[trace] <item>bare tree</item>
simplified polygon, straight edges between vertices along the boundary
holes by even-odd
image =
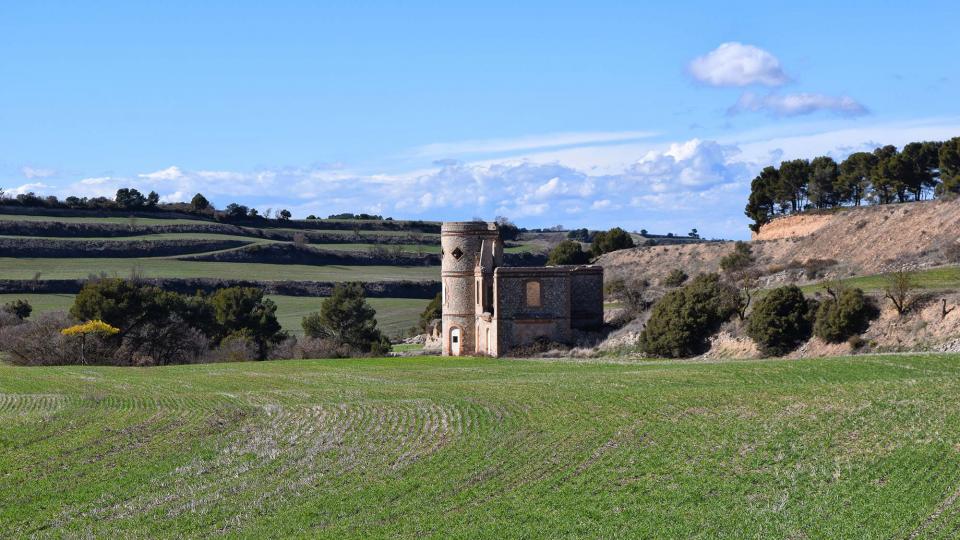
[[[891,300],[900,317],[908,311],[909,311],[916,299],[914,291],[917,287],[912,275],[908,272],[901,269],[886,276],[886,284],[884,289],[885,297]]]
[[[830,296],[833,300],[838,301],[841,295],[847,287],[845,283],[837,279],[826,280],[823,284],[826,294]]]
[[[953,306],[948,309],[947,306],[947,299],[943,297],[941,307],[941,319],[945,319],[947,315],[956,309],[956,306]]]

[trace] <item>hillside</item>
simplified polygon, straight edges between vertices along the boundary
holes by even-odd
[[[800,361],[593,363],[471,359],[376,359],[215,364],[137,369],[90,367],[0,368],[0,534],[4,537],[169,537],[198,536],[363,538],[378,537],[725,537],[826,538],[950,537],[960,524],[955,492],[960,482],[960,359],[956,356],[881,356]]]
[[[37,313],[64,306],[62,301],[44,301],[43,294],[73,296],[90,277],[137,276],[167,289],[187,293],[233,285],[260,287],[273,296],[282,315],[314,310],[338,281],[362,281],[368,294],[375,302],[381,326],[398,336],[414,325],[426,302],[439,292],[439,223],[419,221],[326,219],[281,221],[257,219],[226,223],[195,215],[173,212],[120,212],[2,206],[0,210],[0,293],[8,299],[30,295],[37,305]],[[543,265],[547,249],[559,240],[552,234],[535,234],[507,244],[506,262],[516,265]],[[288,315],[280,317],[287,331],[300,333],[300,319]]]
[[[757,268],[771,284],[792,281],[803,283],[819,280],[825,277],[842,278],[883,273],[903,268],[914,270],[960,263],[960,201],[928,201],[922,202],[843,209],[821,214],[801,214],[781,218],[763,226],[751,241]],[[733,249],[732,242],[688,245],[643,247],[606,254],[600,259],[609,279],[646,279],[655,285],[673,268],[682,268],[689,274],[718,271],[721,258]]]

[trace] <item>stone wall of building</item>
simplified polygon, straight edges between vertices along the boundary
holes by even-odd
[[[498,354],[503,354],[515,347],[528,344],[541,337],[555,342],[568,342],[571,337],[570,314],[570,276],[568,270],[561,267],[531,268],[521,267],[517,268],[499,268],[495,270],[495,283]]]
[[[570,315],[572,328],[586,330],[599,328],[604,324],[603,287],[603,267],[590,265],[592,266],[579,266],[570,270],[571,288]]]
[[[443,302],[441,341],[443,355],[466,355],[481,354],[499,356],[540,339],[561,343],[571,343],[574,329],[597,328],[603,324],[603,269],[598,266],[503,267],[503,245],[496,225],[480,222],[448,222],[441,226],[441,275]],[[457,339],[458,348],[454,348],[454,335]]]
[[[476,350],[476,309],[474,287],[475,268],[484,240],[495,243],[500,237],[495,224],[479,222],[444,222],[441,228],[441,261],[443,341],[442,351],[444,355],[452,355],[452,333],[459,331],[460,354],[474,354]]]

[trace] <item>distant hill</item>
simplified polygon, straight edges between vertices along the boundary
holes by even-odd
[[[405,331],[415,324],[424,305],[439,292],[440,222],[363,219],[280,220],[259,218],[219,221],[206,216],[170,211],[136,211],[0,206],[0,299],[8,301],[24,295],[38,305],[38,313],[48,309],[63,309],[87,279],[103,277],[132,277],[149,280],[167,289],[189,293],[237,284],[260,287],[272,295],[283,313],[299,312],[304,305],[318,310],[320,297],[327,296],[336,282],[361,281],[370,297],[378,299],[380,323],[390,322],[391,333]],[[548,249],[559,241],[559,235],[537,234],[507,242],[507,262],[516,265],[544,265]],[[299,332],[300,317],[285,317],[286,330]]]
[[[848,277],[875,274],[901,269],[913,270],[960,264],[960,201],[936,201],[837,209],[818,213],[804,213],[776,219],[760,228],[750,243],[757,261],[756,267],[771,284],[788,281],[809,282],[825,278]],[[608,278],[644,279],[656,284],[674,268],[681,268],[691,275],[719,270],[720,259],[733,249],[732,241],[689,245],[640,247],[604,255],[599,261],[606,269]]]

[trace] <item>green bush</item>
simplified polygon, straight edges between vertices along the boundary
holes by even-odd
[[[10,314],[21,320],[28,318],[31,314],[33,310],[32,305],[26,299],[19,299],[14,301],[4,304],[2,308],[3,312]]]
[[[599,232],[595,233],[591,246],[591,254],[595,257],[614,251],[634,247],[634,243],[630,234],[621,228],[616,227],[605,232]]]
[[[558,265],[568,265],[585,264],[589,262],[589,254],[583,251],[580,242],[572,240],[563,240],[551,251],[548,258],[547,265],[555,266]]]
[[[358,283],[346,283],[336,285],[332,295],[322,302],[320,312],[311,314],[303,319],[302,326],[307,337],[331,340],[338,344],[344,345],[362,353],[383,354],[391,350],[390,341],[377,329],[376,312],[366,301],[362,285]]]
[[[689,276],[682,270],[678,268],[673,270],[663,279],[662,284],[663,286],[672,287],[678,287],[684,284],[687,280]]]
[[[654,305],[650,318],[641,334],[641,346],[644,352],[650,355],[675,358],[693,356],[704,353],[709,347],[708,338],[736,313],[739,300],[737,290],[728,284],[722,282],[718,274],[705,274],[699,276],[682,288],[669,292]]]
[[[794,350],[809,338],[812,331],[815,302],[808,301],[798,287],[791,285],[772,290],[758,302],[749,318],[747,326],[747,334],[753,339],[764,354],[775,356],[781,356]]]
[[[242,333],[255,343],[259,359],[265,359],[270,344],[275,345],[286,337],[276,317],[277,306],[272,300],[265,298],[262,289],[243,287],[231,287],[218,290],[210,299],[217,327],[217,337],[221,340],[228,336]]]
[[[749,267],[754,261],[754,257],[752,253],[752,249],[748,242],[737,241],[734,246],[734,250],[730,253],[722,258],[720,262],[720,267],[723,271],[728,273],[740,271]]]
[[[870,298],[866,297],[861,289],[842,289],[836,297],[824,300],[817,310],[813,333],[828,343],[840,343],[866,331],[871,321],[879,315],[879,311]]]

